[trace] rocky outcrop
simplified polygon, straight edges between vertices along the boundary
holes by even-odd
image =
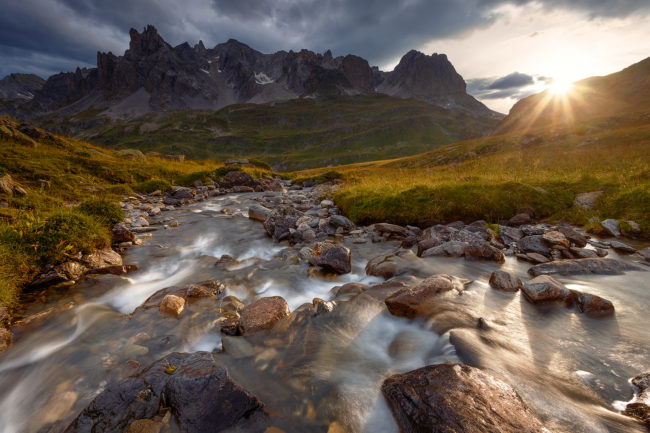
[[[174,47],[164,41],[154,26],[149,25],[142,32],[131,28],[129,48],[123,56],[101,52],[97,53],[97,67],[58,74],[41,83],[37,77],[15,74],[5,78],[0,84],[0,96],[6,94],[29,102],[19,106],[34,114],[65,109],[66,114],[79,112],[93,106],[113,115],[135,117],[152,111],[188,109],[218,109],[234,103],[260,103],[285,100],[308,95],[313,96],[370,94],[376,91],[403,98],[413,98],[446,108],[492,119],[500,117],[467,93],[464,80],[455,70],[444,54],[425,55],[416,51],[408,52],[392,72],[375,73],[366,60],[351,54],[344,57],[333,57],[330,51],[320,54],[307,50],[264,54],[238,41],[232,39],[208,49],[201,42],[192,47],[186,42]]]
[[[108,385],[81,413],[66,429],[66,433],[98,433],[119,432],[127,428],[134,420],[153,419],[161,408],[169,408],[172,416],[182,432],[189,433],[211,431],[222,431],[230,428],[245,429],[255,426],[262,431],[267,418],[263,403],[244,389],[230,377],[227,370],[219,365],[210,353],[198,352],[193,354],[181,353],[173,353],[155,362],[139,374]]]
[[[581,259],[576,259],[560,260],[541,264],[531,267],[528,272],[533,276],[557,274],[564,275],[589,274],[612,275],[620,274],[626,271],[641,270],[637,266],[624,262],[613,259],[601,258],[585,258]]]
[[[516,391],[506,383],[476,368],[459,364],[442,364],[424,367],[407,373],[394,375],[385,380],[382,386],[382,392],[402,432],[423,433],[449,433],[453,432],[476,433],[522,433],[548,433],[548,431],[526,405]]]
[[[34,74],[13,73],[0,80],[0,99],[5,100],[9,100],[28,101],[34,98],[34,94],[43,87],[45,80]]]
[[[447,108],[461,109],[476,114],[497,116],[491,110],[466,93],[466,83],[457,72],[444,54],[438,54],[426,55],[415,50],[411,50],[403,56],[393,71],[385,74],[382,81],[377,87],[377,91],[393,96],[418,99]]]

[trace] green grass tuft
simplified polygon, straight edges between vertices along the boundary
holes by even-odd
[[[122,221],[124,217],[123,209],[116,203],[104,198],[99,198],[97,199],[90,199],[81,203],[78,210],[87,215],[92,216],[106,226],[110,227]]]
[[[146,181],[140,182],[134,185],[133,186],[133,190],[142,193],[151,193],[158,190],[163,192],[171,189],[171,185],[168,181],[159,179],[153,179]]]

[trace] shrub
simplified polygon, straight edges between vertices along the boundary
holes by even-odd
[[[103,198],[98,199],[90,199],[82,202],[78,209],[85,214],[93,217],[106,226],[112,227],[114,225],[122,221],[124,217],[123,211],[118,204]]]
[[[214,174],[210,171],[198,171],[196,172],[189,173],[180,177],[177,181],[178,184],[182,186],[193,186],[196,180],[198,180],[205,184],[212,180],[211,176]]]
[[[272,171],[272,167],[267,163],[263,161],[256,159],[249,159],[249,163],[254,166],[257,167],[267,170]]]
[[[150,193],[159,190],[164,192],[171,189],[171,184],[165,180],[155,179],[144,181],[133,185],[133,190],[143,193]]]
[[[108,193],[120,195],[129,195],[133,193],[133,189],[127,184],[115,184],[117,185],[112,185],[107,188],[106,190]]]
[[[110,245],[110,237],[107,229],[100,221],[75,209],[68,209],[59,211],[48,217],[42,227],[31,234],[30,245],[37,249],[41,261],[48,263],[58,263],[63,261],[68,257],[79,252],[86,254],[100,248],[104,248]]]
[[[213,173],[215,177],[216,181],[221,179],[228,173],[232,171],[241,171],[243,170],[239,167],[235,166],[224,166],[216,169]]]

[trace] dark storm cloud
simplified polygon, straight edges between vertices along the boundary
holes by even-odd
[[[499,77],[471,79],[467,81],[467,89],[468,93],[480,99],[502,99],[506,98],[519,99],[539,91],[532,86],[537,82],[545,82],[543,77],[536,77],[518,72],[514,72],[503,77]]]
[[[505,4],[529,4],[532,0],[302,0],[195,0],[191,1],[161,0],[21,0],[4,2],[0,22],[0,77],[14,71],[40,71],[44,76],[74,65],[94,64],[97,50],[121,53],[128,47],[128,30],[132,27],[141,29],[147,24],[155,25],[163,37],[173,45],[186,41],[192,44],[202,38],[208,47],[231,38],[236,38],[264,52],[306,48],[321,52],[331,48],[335,55],[353,53],[363,56],[373,64],[385,64],[396,60],[407,51],[433,39],[455,36],[488,25],[498,19],[495,7]],[[649,0],[540,0],[547,9],[560,8],[586,11],[590,16],[619,17],[650,8]]]
[[[488,89],[495,90],[517,88],[526,86],[534,84],[534,80],[532,76],[524,74],[518,72],[514,72],[506,76],[499,78],[491,83],[487,88]]]

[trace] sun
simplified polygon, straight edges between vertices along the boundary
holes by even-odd
[[[568,93],[573,87],[573,83],[568,79],[560,77],[554,77],[553,82],[549,85],[548,89],[555,95],[562,95]]]

